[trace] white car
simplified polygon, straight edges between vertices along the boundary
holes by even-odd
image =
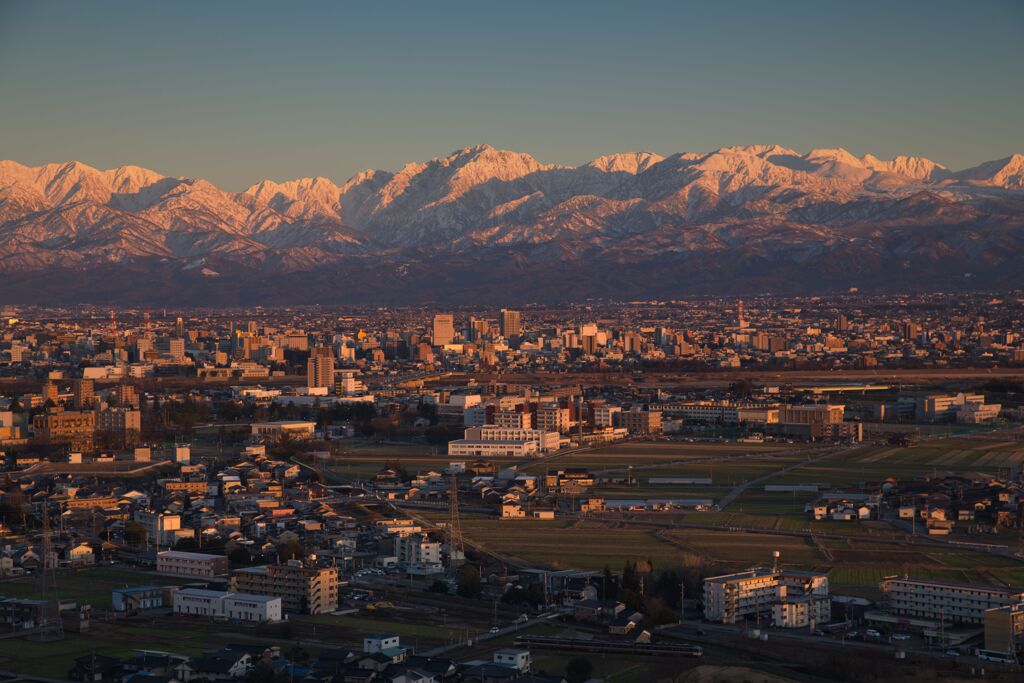
[[[903,641],[910,640],[911,636],[909,634],[901,633],[897,633],[892,636],[892,639],[898,641]]]

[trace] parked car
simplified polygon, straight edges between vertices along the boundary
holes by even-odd
[[[958,657],[960,654],[959,650],[958,650],[954,648],[951,648],[946,650],[945,655],[951,657]]]
[[[897,633],[892,635],[892,639],[898,641],[905,641],[910,639],[912,637],[908,634],[904,633]]]

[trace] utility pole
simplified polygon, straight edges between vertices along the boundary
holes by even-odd
[[[458,503],[457,475],[452,472],[449,499],[448,541],[450,566],[453,570],[464,558],[464,549]]]
[[[681,577],[680,584],[680,624],[682,625],[685,619],[685,577]]]

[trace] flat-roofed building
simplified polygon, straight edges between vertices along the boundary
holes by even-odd
[[[494,413],[493,420],[493,425],[497,427],[513,429],[530,429],[533,425],[531,413],[512,410],[501,410]]]
[[[292,560],[283,565],[270,565],[258,567],[246,567],[233,572],[231,580],[233,590],[261,595],[281,596],[284,611],[288,613],[305,614],[320,614],[337,610],[339,574],[337,567],[323,567],[307,566],[298,560]]]
[[[46,445],[65,445],[76,451],[89,451],[93,450],[96,424],[96,414],[92,411],[67,411],[52,407],[42,414],[36,415],[33,419],[33,428],[36,441]]]
[[[984,624],[986,610],[1024,603],[1024,590],[991,586],[961,584],[894,576],[883,579],[881,586],[883,597],[882,604],[885,611],[896,615],[944,621],[960,624]]]
[[[492,457],[525,457],[538,454],[537,445],[535,441],[509,440],[494,440],[461,439],[448,442],[448,456],[471,456],[483,458]]]
[[[441,573],[444,569],[441,560],[441,543],[433,540],[425,534],[412,534],[414,535],[396,536],[394,540],[395,554],[401,567],[410,575],[429,575]]]
[[[790,570],[775,570],[764,566],[737,573],[707,578],[704,582],[704,617],[710,621],[725,623],[735,623],[749,617],[763,616],[771,620],[774,625],[786,628],[797,628],[828,621],[831,613],[828,576],[824,573]]]
[[[658,410],[643,409],[635,407],[627,411],[623,411],[618,415],[621,422],[621,426],[625,427],[630,434],[660,434],[663,432],[662,417],[662,412]]]
[[[316,423],[309,421],[293,421],[283,420],[281,421],[261,422],[251,423],[251,433],[255,436],[259,436],[272,441],[278,441],[284,438],[290,438],[300,440],[307,440],[312,439],[315,433]]]
[[[100,432],[107,432],[128,437],[132,433],[137,435],[141,428],[141,410],[121,407],[114,407],[96,411],[95,416],[95,429]]]
[[[157,553],[157,572],[162,573],[190,577],[212,578],[226,574],[228,570],[228,558],[224,556],[172,550]]]
[[[495,425],[483,425],[485,426],[467,428],[464,434],[465,440],[490,441],[533,441],[537,447],[537,452],[544,453],[558,450],[562,436],[557,432],[526,428],[502,427]]]
[[[548,403],[540,406],[536,413],[536,428],[540,431],[565,433],[569,431],[570,425],[570,409],[561,407],[556,403]]]
[[[272,596],[227,592],[194,588],[182,588],[174,593],[173,602],[173,612],[177,614],[200,616],[218,619],[234,620],[253,623],[276,622],[282,620],[282,598]]]
[[[984,614],[984,639],[985,649],[990,651],[1016,655],[1024,655],[1024,602],[986,610]]]
[[[442,346],[452,343],[455,338],[453,314],[436,314],[433,319],[432,334],[432,341],[434,346]]]

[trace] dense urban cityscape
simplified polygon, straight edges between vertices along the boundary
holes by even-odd
[[[1011,0],[858,2],[649,0],[367,1],[0,0],[0,683],[1021,683],[1024,668],[1024,3]]]
[[[851,293],[835,297],[609,302],[513,309],[257,308],[249,311],[6,307],[2,312],[0,443],[4,453],[0,617],[5,637],[21,639],[25,670],[70,680],[288,678],[409,681],[525,681],[599,665],[607,673],[667,674],[692,661],[746,658],[763,668],[810,644],[821,657],[805,664],[806,672],[827,677],[839,667],[904,680],[910,670],[945,671],[954,660],[988,667],[989,677],[1014,664],[1024,648],[1024,338],[1024,297],[1014,292],[878,297]]]

